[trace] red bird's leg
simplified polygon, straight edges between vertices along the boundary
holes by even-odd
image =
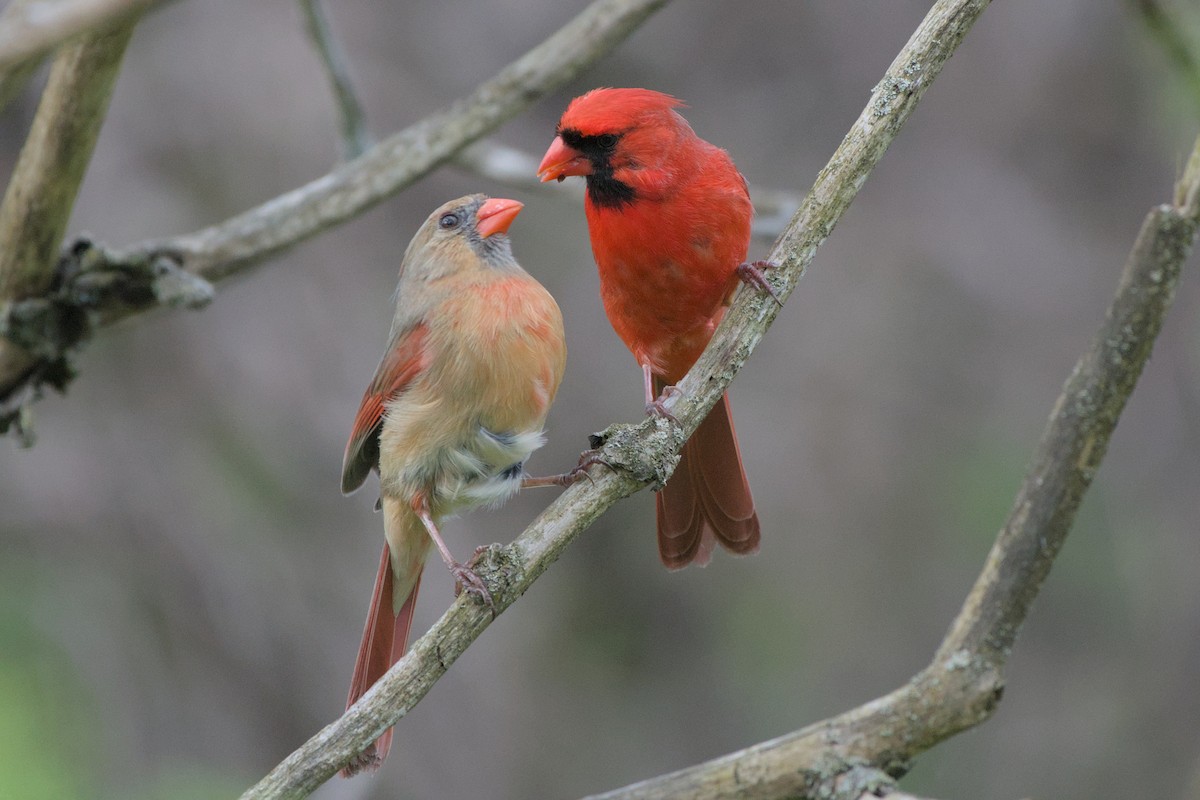
[[[593,465],[600,464],[612,469],[612,465],[602,458],[600,450],[593,449],[582,452],[577,466],[566,472],[554,475],[542,477],[524,477],[520,488],[535,488],[552,486],[567,487],[585,477],[592,480],[587,470]]]
[[[741,263],[736,270],[741,281],[763,293],[770,295],[781,308],[783,303],[767,280],[764,271],[778,266],[771,261],[760,261]]]
[[[413,499],[412,508],[422,522],[439,551],[444,562],[456,580],[455,592],[456,596],[464,590],[478,597],[495,612],[494,600],[482,579],[474,570],[456,561],[443,540],[430,512],[427,497],[420,493]]]
[[[645,410],[647,415],[654,415],[679,423],[666,407],[666,403],[670,398],[682,394],[677,387],[670,385],[664,387],[661,395],[656,398],[653,388],[653,380],[650,363],[643,363],[644,387],[646,402]]]

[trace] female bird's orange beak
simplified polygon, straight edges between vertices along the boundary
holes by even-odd
[[[493,198],[486,201],[479,209],[476,215],[476,229],[482,237],[486,238],[498,233],[506,233],[511,224],[523,207],[523,203],[511,199]]]
[[[561,182],[568,176],[584,176],[592,174],[592,165],[589,159],[577,150],[566,145],[560,137],[556,137],[544,156],[537,173],[540,180],[544,182],[556,179]]]

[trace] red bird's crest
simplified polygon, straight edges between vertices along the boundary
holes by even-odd
[[[559,124],[560,130],[573,129],[585,134],[629,127],[644,117],[658,115],[686,105],[683,101],[661,92],[638,88],[598,88],[574,99],[563,114]]]

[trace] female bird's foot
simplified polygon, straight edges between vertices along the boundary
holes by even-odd
[[[772,262],[766,261],[754,261],[740,264],[737,269],[737,273],[741,281],[765,294],[769,294],[781,308],[783,303],[767,280],[764,271],[779,266]]]
[[[496,612],[494,600],[486,585],[477,572],[467,566],[455,561],[448,565],[456,581],[455,592],[456,597],[464,591],[477,597],[491,609],[494,618]]]
[[[649,416],[657,416],[678,424],[678,420],[666,407],[666,402],[673,397],[683,394],[676,386],[671,385],[663,388],[662,394],[658,398],[647,403],[645,407],[646,414]]]
[[[600,450],[585,450],[581,455],[577,466],[566,472],[554,475],[542,477],[525,477],[522,481],[521,488],[532,488],[549,486],[568,487],[585,477],[592,480],[587,470],[590,466],[601,464],[613,470],[613,466],[600,456]]]

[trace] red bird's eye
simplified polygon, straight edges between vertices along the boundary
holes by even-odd
[[[604,150],[612,150],[616,145],[619,139],[618,135],[610,133],[606,134],[603,134],[597,137],[597,144]]]

